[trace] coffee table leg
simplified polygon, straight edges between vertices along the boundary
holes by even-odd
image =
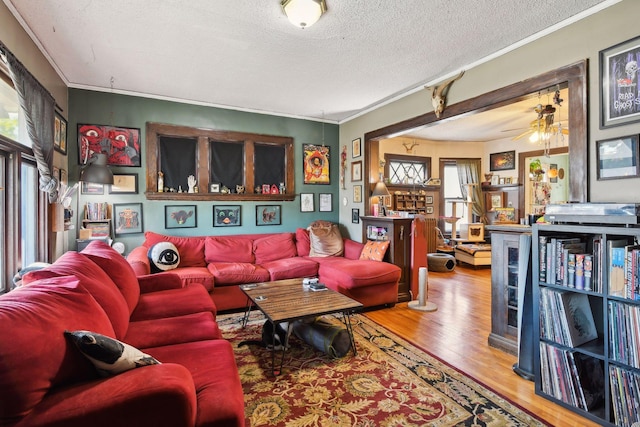
[[[250,298],[247,298],[247,305],[245,311],[245,312],[242,323],[242,327],[245,328],[247,324],[252,307],[252,304]]]
[[[342,320],[348,332],[353,352],[353,355],[356,356],[357,355],[357,351],[354,337],[353,332],[350,316],[351,313],[347,311],[342,313]]]
[[[276,349],[275,340],[276,332],[280,324],[274,324],[272,335],[272,348],[271,346],[272,364],[271,362],[273,376],[278,376],[282,371],[286,349],[287,349],[289,337],[292,329],[293,322],[288,322],[287,329],[284,342],[282,346],[281,357],[279,367],[280,368],[276,369],[275,360],[275,355]]]

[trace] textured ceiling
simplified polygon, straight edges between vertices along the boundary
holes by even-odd
[[[3,0],[40,47],[69,87],[110,91],[113,77],[113,90],[117,92],[280,115],[324,120],[339,123],[388,100],[430,84],[555,25],[593,12],[600,3],[611,4],[616,0],[547,0],[539,2],[519,0],[405,0],[392,2],[380,0],[327,0],[328,11],[313,27],[302,30],[291,25],[280,8],[280,0],[110,0]]]

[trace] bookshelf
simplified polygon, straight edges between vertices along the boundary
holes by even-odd
[[[536,393],[602,425],[613,426],[629,426],[640,419],[640,279],[640,227],[555,224],[535,224],[533,228],[533,294],[534,320],[534,369]]]
[[[100,202],[89,202],[85,204],[84,215],[82,222],[82,228],[85,230],[91,230],[88,239],[109,239],[111,236],[111,220],[112,216],[111,207],[108,203]]]

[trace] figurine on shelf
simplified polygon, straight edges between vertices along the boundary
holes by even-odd
[[[236,185],[236,193],[240,194],[244,194],[245,192],[245,186],[241,185]]]
[[[159,192],[163,192],[164,190],[164,175],[162,171],[158,172],[158,184],[157,191]]]
[[[262,189],[261,186],[256,186],[254,189],[254,193],[256,194],[260,194],[262,193]]]
[[[280,195],[281,194],[285,194],[286,190],[284,182],[281,182],[279,186]]]
[[[188,184],[188,193],[195,193],[195,189],[196,181],[195,177],[193,175],[189,175],[187,180]]]
[[[277,186],[274,183],[271,187],[270,192],[272,194],[279,194],[279,190]]]

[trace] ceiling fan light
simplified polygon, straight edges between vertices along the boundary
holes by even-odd
[[[325,0],[283,0],[281,5],[285,14],[293,25],[304,29],[313,25],[322,15],[327,10]]]

